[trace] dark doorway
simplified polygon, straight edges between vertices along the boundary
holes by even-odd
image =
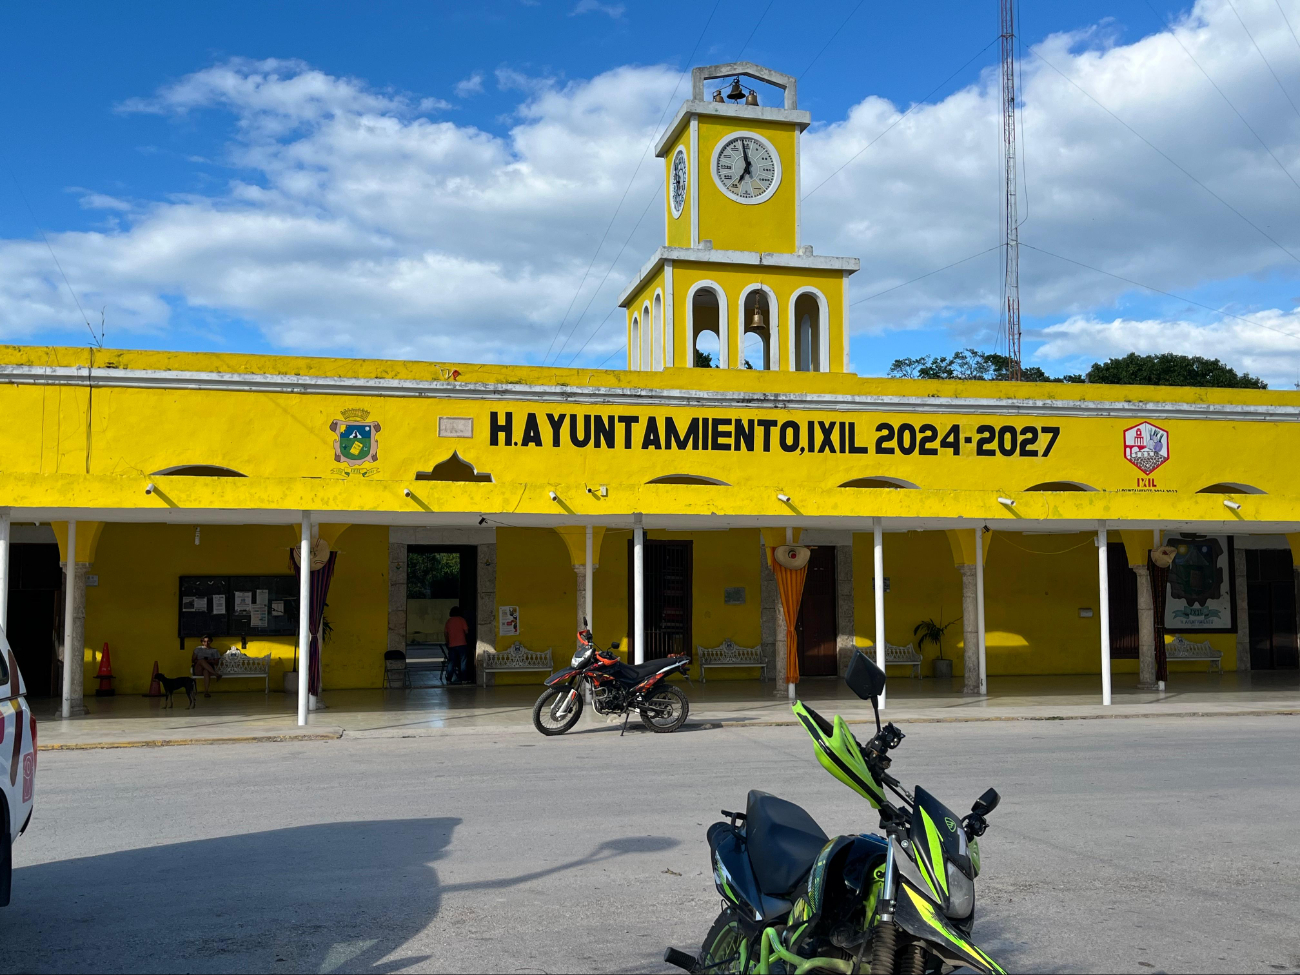
[[[1296,593],[1292,554],[1289,549],[1246,549],[1245,554],[1246,564],[1250,651],[1251,670],[1297,669],[1300,662],[1297,647]]]
[[[58,544],[10,544],[7,635],[30,696],[34,698],[53,696],[60,685],[55,642],[59,635],[62,582]]]
[[[477,546],[411,545],[407,547],[407,652],[409,658],[418,658],[420,649],[445,642],[444,626],[450,609],[458,604],[469,627],[468,638],[470,679],[474,678],[475,650],[477,643]]]
[[[796,626],[798,659],[800,675],[810,677],[837,675],[837,619],[835,546],[819,546],[812,548]]]
[[[685,654],[693,658],[692,619],[692,587],[693,541],[664,541],[647,539],[645,543],[644,564],[646,646],[643,660],[659,659],[672,654]],[[636,643],[635,628],[634,558],[633,541],[628,541],[628,603],[629,661],[634,660]]]
[[[1137,604],[1137,575],[1129,565],[1125,546],[1121,543],[1110,543],[1107,550],[1108,568],[1109,615],[1111,659],[1139,659],[1139,630]]]

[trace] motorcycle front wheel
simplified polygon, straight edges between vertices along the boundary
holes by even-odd
[[[695,972],[721,975],[725,973],[740,973],[750,970],[752,966],[747,947],[749,936],[735,913],[725,909],[718,916],[704,939]]]
[[[645,702],[645,709],[641,711],[641,719],[647,728],[657,733],[670,733],[679,729],[686,721],[689,711],[689,703],[685,693],[675,686],[665,685],[652,692]]]
[[[549,687],[541,695],[533,707],[533,722],[536,729],[545,736],[561,735],[573,727],[577,722],[583,710],[583,699],[580,692],[575,694],[571,709],[565,714],[560,713],[570,694],[570,687]]]

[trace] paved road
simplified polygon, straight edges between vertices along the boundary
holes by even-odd
[[[808,739],[797,728],[688,729],[670,737],[597,728],[552,741],[521,731],[440,738],[323,741],[41,753],[35,821],[15,851],[14,905],[0,912],[0,971],[658,971],[664,945],[696,946],[716,910],[703,833],[720,808],[743,806],[746,789],[761,788],[803,802],[831,834],[872,828],[875,817],[813,761]],[[895,764],[905,782],[921,782],[960,809],[991,783],[1005,796],[985,842],[976,938],[1012,971],[1300,971],[1297,804],[1300,800],[1300,717],[914,724]]]

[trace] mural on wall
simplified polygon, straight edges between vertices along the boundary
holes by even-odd
[[[1235,578],[1232,570],[1233,548],[1232,536],[1223,535],[1201,535],[1189,533],[1171,533],[1165,536],[1165,545],[1173,549],[1174,553],[1168,571],[1164,626],[1169,632],[1236,632]]]
[[[378,473],[378,467],[360,468],[362,464],[376,464],[378,459],[378,447],[377,438],[381,428],[378,422],[369,422],[370,411],[363,409],[346,409],[341,412],[342,418],[332,421],[329,428],[335,435],[334,446],[334,461],[348,466],[334,469],[333,473],[343,476],[356,476],[368,477]]]

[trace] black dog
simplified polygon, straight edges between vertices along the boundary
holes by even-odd
[[[183,689],[187,695],[189,700],[188,708],[195,708],[197,704],[196,693],[196,683],[194,678],[190,677],[170,678],[160,672],[156,676],[165,691],[165,702],[163,707],[174,707],[172,696],[174,692]]]

